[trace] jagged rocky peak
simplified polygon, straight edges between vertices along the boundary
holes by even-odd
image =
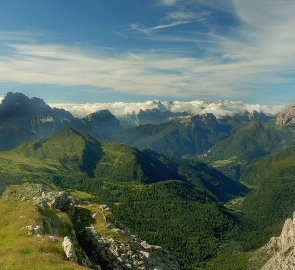
[[[43,113],[47,113],[50,108],[42,99],[36,98],[35,97],[31,99],[29,98],[25,95],[21,93],[16,93],[8,92],[6,96],[4,98],[0,107],[0,110],[1,116],[15,116],[19,114],[29,114],[31,115]]]
[[[290,105],[292,106],[288,106],[285,110],[283,110],[277,118],[277,122],[276,120],[277,125],[283,126],[290,125],[295,125],[295,105]]]
[[[261,248],[260,251],[268,254],[271,256],[267,263],[260,270],[291,270],[295,269],[295,211],[293,214],[293,218],[288,218],[285,222],[280,236],[271,238],[268,244]]]
[[[235,118],[235,119],[243,122],[247,122],[252,120],[265,121],[267,119],[267,115],[265,113],[261,112],[254,111],[250,112],[246,110],[244,111],[234,115],[233,118]]]
[[[196,125],[197,127],[207,129],[214,129],[217,125],[217,120],[214,114],[212,113],[204,113],[206,114],[192,116],[191,119],[192,123]]]
[[[1,124],[6,126],[22,128],[31,132],[32,132],[38,136],[45,137],[51,135],[55,131],[59,129],[70,125],[74,127],[77,127],[79,123],[77,121],[72,115],[72,114],[62,109],[52,108],[42,99],[34,97],[30,98],[25,95],[21,93],[15,93],[9,92],[5,97],[0,105],[0,118]]]
[[[10,119],[25,119],[25,122],[29,121],[33,126],[37,124],[43,124],[49,122],[53,122],[55,118],[61,120],[68,119],[73,119],[73,116],[68,112],[62,109],[51,108],[44,100],[36,97],[30,98],[25,95],[21,93],[17,93],[8,92],[0,105],[0,117],[4,121]]]
[[[84,123],[86,131],[96,138],[105,139],[111,136],[113,133],[118,131],[122,129],[120,122],[109,110],[101,110],[96,112],[89,115],[82,119],[83,124]]]

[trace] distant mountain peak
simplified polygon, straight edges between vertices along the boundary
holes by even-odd
[[[45,106],[47,106],[43,99],[35,97],[31,98],[31,99],[22,93],[16,92],[8,92],[4,98],[2,102],[2,104],[5,103],[11,104],[12,103],[26,103],[30,102]]]
[[[291,105],[281,112],[281,113],[278,117],[276,123],[281,126],[291,125],[295,125],[295,105]]]
[[[21,93],[17,93],[9,92],[7,94],[2,101],[2,103],[0,106],[0,110],[1,116],[5,115],[6,116],[13,116],[19,114],[35,114],[46,111],[50,108],[42,99],[38,98],[35,97],[30,99],[30,98],[25,95]]]
[[[96,119],[97,120],[115,119],[117,118],[107,109],[104,109],[102,110],[97,111],[93,113],[92,113],[85,117],[86,120]]]

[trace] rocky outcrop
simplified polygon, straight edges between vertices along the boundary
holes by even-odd
[[[118,227],[111,222],[117,223],[113,220],[108,220],[111,215],[111,209],[105,204],[100,205],[94,204],[96,211],[88,211],[87,208],[93,205],[78,205],[75,199],[66,192],[54,191],[49,192],[41,184],[27,184],[19,186],[11,186],[4,196],[10,199],[13,198],[20,201],[31,202],[34,206],[36,216],[36,220],[28,220],[31,222],[21,230],[26,230],[28,236],[42,238],[42,241],[60,241],[66,258],[74,263],[88,267],[89,269],[120,270],[126,270],[130,269],[139,270],[179,270],[180,266],[169,252],[159,246],[151,245],[144,241],[139,240],[136,236],[130,234],[126,228]],[[100,224],[96,224],[96,218],[99,218]],[[83,223],[90,220],[89,226]],[[56,226],[60,223],[60,227]]]
[[[51,209],[57,209],[67,213],[72,216],[74,214],[75,210],[75,202],[74,198],[70,196],[67,192],[49,192],[43,191],[41,195],[41,197],[35,197],[33,198],[34,202],[40,206],[44,207],[47,206]]]
[[[66,255],[66,256],[70,261],[77,262],[78,260],[78,258],[77,258],[75,250],[74,245],[71,240],[68,236],[65,236],[63,241],[62,246]]]
[[[128,235],[128,232],[114,228],[112,230],[117,233],[128,237],[128,242],[126,243],[113,239],[115,238],[103,236],[92,227],[87,227],[84,231],[84,236],[92,248],[92,256],[94,259],[98,255],[97,259],[104,261],[107,269],[125,270],[129,269],[146,270],[179,270],[180,266],[168,251],[159,246],[151,245],[144,241],[139,241],[134,235]]]
[[[292,218],[288,218],[285,222],[280,237],[272,237],[268,244],[260,249],[260,252],[264,252],[270,255],[271,257],[267,262],[260,270],[295,270],[295,211]]]
[[[283,111],[281,113],[278,117],[276,123],[278,124],[276,125],[282,126],[291,125],[295,125],[295,105],[291,105],[293,106],[290,106]]]

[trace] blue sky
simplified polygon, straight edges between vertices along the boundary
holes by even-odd
[[[8,91],[17,91],[43,98],[51,102],[82,102],[142,101],[151,99],[170,100],[181,100],[204,99],[211,101],[224,99],[271,104],[291,102],[295,101],[294,81],[295,77],[295,1],[281,0],[156,0],[14,0],[0,0],[0,95],[4,95]]]

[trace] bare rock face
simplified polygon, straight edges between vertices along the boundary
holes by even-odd
[[[295,125],[295,105],[291,105],[293,106],[290,106],[283,111],[281,113],[278,117],[276,123],[278,124],[276,125],[282,126],[291,125]]]
[[[261,249],[267,252],[271,257],[267,262],[262,268],[261,270],[295,270],[295,211],[293,214],[293,219],[289,218],[285,221],[280,237],[272,237],[268,244]]]
[[[35,203],[39,205],[39,206],[46,207],[46,206],[52,209],[57,209],[67,213],[71,216],[74,214],[75,208],[75,200],[70,196],[69,196],[67,192],[49,192],[43,191],[40,197],[35,197],[33,198]]]
[[[62,246],[67,257],[70,261],[76,262],[78,261],[75,251],[74,245],[69,237],[65,236],[63,241]]]
[[[141,241],[134,236],[129,234],[130,239],[129,243],[123,243],[112,238],[100,235],[93,227],[87,227],[84,232],[84,236],[92,247],[94,256],[99,254],[99,259],[101,259],[107,264],[107,268],[111,269],[122,270],[132,269],[143,270],[180,270],[180,267],[178,263],[171,254],[160,246],[151,245],[144,241],[140,242]],[[118,233],[123,233],[127,234],[129,233],[118,229],[112,229]]]

